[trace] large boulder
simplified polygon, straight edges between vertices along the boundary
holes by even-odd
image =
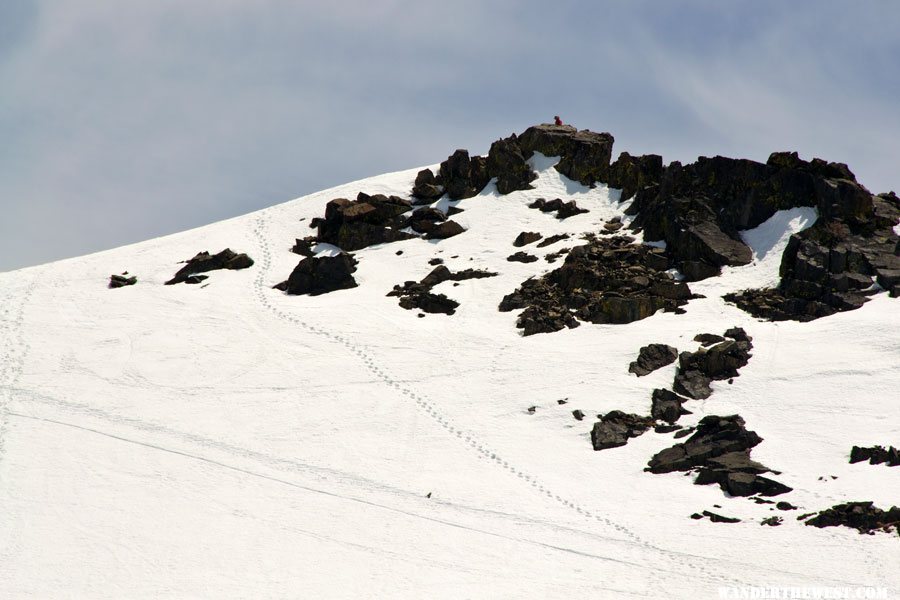
[[[409,216],[404,225],[412,229],[418,233],[427,234],[436,228],[439,223],[446,221],[447,217],[443,212],[435,208],[428,207],[424,207],[416,210]]]
[[[668,422],[670,424],[675,423],[683,415],[692,413],[683,408],[683,404],[687,399],[680,396],[668,390],[658,388],[653,390],[651,400],[651,417]]]
[[[225,269],[234,270],[249,268],[255,263],[247,254],[234,252],[229,247],[214,255],[210,255],[207,251],[200,252],[192,258],[187,260],[185,266],[180,269],[171,280],[167,281],[164,285],[171,285],[187,281],[190,276],[215,270]]]
[[[319,295],[337,290],[353,288],[359,286],[352,275],[356,270],[357,261],[350,255],[346,253],[341,253],[334,256],[308,257],[300,261],[287,280],[275,286],[290,295]]]
[[[532,189],[531,182],[538,176],[527,163],[516,136],[512,135],[511,137],[493,142],[488,155],[486,165],[488,174],[497,179],[497,189],[500,194],[507,194],[515,191]]]
[[[547,156],[558,156],[562,158],[555,168],[568,178],[592,187],[597,182],[605,181],[608,177],[614,137],[608,133],[597,133],[586,130],[579,131],[573,127],[565,125],[560,126],[544,124],[528,128],[519,138],[519,144],[526,158],[530,158],[535,151]]]
[[[460,224],[452,220],[448,220],[434,226],[425,236],[426,239],[446,239],[463,233],[465,230]]]
[[[420,200],[431,201],[439,199],[444,193],[443,187],[430,169],[423,169],[417,174],[412,191],[412,196]]]
[[[591,431],[591,439],[594,450],[601,450],[625,445],[629,439],[641,435],[653,426],[654,418],[625,413],[621,411],[615,410],[602,416],[599,421],[595,423]]]
[[[388,243],[413,238],[417,236],[402,231],[406,221],[400,216],[412,209],[408,201],[395,196],[386,196],[381,194],[371,195],[360,192],[354,202],[340,197],[327,203],[325,217],[316,221],[318,242],[329,243],[349,252],[377,244]]]
[[[116,274],[111,275],[108,287],[112,289],[134,285],[137,283],[137,276],[131,276],[126,272],[120,275]]]
[[[487,170],[487,163],[485,157],[470,157],[467,150],[458,149],[448,159],[441,163],[439,171],[439,178],[450,198],[455,200],[473,197],[479,193],[490,180]]]
[[[658,369],[673,363],[678,357],[677,349],[671,346],[664,344],[650,344],[640,348],[637,359],[629,365],[629,372],[640,376],[644,376]]]

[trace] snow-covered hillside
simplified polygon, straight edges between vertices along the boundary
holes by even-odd
[[[408,197],[416,169],[362,180],[210,226],[89,256],[0,275],[0,597],[181,598],[573,598],[707,598],[734,586],[879,586],[900,594],[900,539],[894,534],[861,535],[850,528],[810,528],[795,517],[843,502],[867,499],[886,509],[900,501],[900,469],[847,462],[850,448],[900,441],[900,301],[878,293],[861,308],[805,323],[759,321],[721,298],[727,292],[774,285],[787,237],[817,220],[815,208],[784,210],[741,236],[753,251],[753,263],[689,285],[696,295],[679,314],[667,311],[624,325],[582,323],[578,328],[524,337],[516,326],[517,312],[498,312],[499,302],[528,278],[559,266],[544,261],[544,254],[583,243],[578,237],[626,214],[617,189],[584,186],[556,172],[554,159],[537,154],[529,162],[539,174],[533,189],[500,195],[492,182],[477,196],[453,203],[464,211],[452,217],[468,231],[444,240],[410,239],[357,250],[356,287],[315,296],[290,296],[271,287],[286,279],[301,258],[289,250],[332,198],[381,193]],[[627,371],[642,346],[655,342],[694,352],[698,333],[720,334],[736,325],[753,337],[752,358],[732,382],[714,381],[712,397],[691,402],[680,424],[693,425],[706,415],[740,415],[764,440],[752,453],[794,491],[778,497],[800,508],[791,512],[724,494],[716,485],[697,486],[683,473],[645,473],[649,457],[676,442],[672,433],[649,432],[619,447],[594,452],[589,435],[596,415],[615,410],[647,415],[652,389],[671,385],[675,363],[640,379]],[[452,270],[486,269],[497,277],[440,283],[433,289],[461,303],[452,316],[403,309],[387,292],[428,274],[436,257]],[[202,285],[163,285],[187,258],[229,247],[256,260],[250,269],[214,271]],[[541,259],[531,263],[509,262],[513,241],[522,230],[573,236],[541,249],[524,248]],[[526,206],[538,198],[574,200],[589,212],[562,220]],[[135,286],[107,290],[108,275],[127,271],[139,277]],[[732,524],[690,519],[705,510],[742,520]],[[762,518],[783,516],[781,527],[760,526]]]

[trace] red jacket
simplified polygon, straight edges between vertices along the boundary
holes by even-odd
[[[563,123],[559,116],[555,116],[554,119],[554,124],[558,126],[563,125]]]

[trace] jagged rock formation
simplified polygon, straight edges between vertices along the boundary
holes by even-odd
[[[316,236],[309,236],[304,238],[295,238],[295,243],[291,250],[292,253],[297,254],[301,256],[308,257],[313,255],[313,248],[317,243]]]
[[[343,252],[334,256],[308,257],[300,261],[287,280],[278,284],[274,287],[291,295],[318,295],[342,289],[354,288],[358,285],[352,275],[356,270],[357,261],[350,255]]]
[[[557,242],[562,240],[569,239],[569,234],[560,234],[552,235],[539,242],[536,246],[538,248],[543,248],[551,245]]]
[[[847,180],[819,180],[816,185],[819,201],[820,218],[811,228],[792,236],[783,254],[780,272],[782,279],[780,285],[773,289],[752,290],[726,295],[725,299],[758,317],[774,320],[793,320],[806,321],[861,307],[870,295],[880,290],[871,288],[874,282],[893,297],[900,297],[900,238],[891,229],[900,221],[900,202],[893,193],[873,196],[858,184]]]
[[[572,216],[589,212],[587,209],[579,208],[574,200],[566,202],[559,198],[548,201],[542,198],[538,198],[527,206],[530,208],[540,210],[541,212],[548,213],[555,212],[558,220],[563,220]]]
[[[436,294],[431,291],[433,287],[446,281],[459,281],[497,276],[497,273],[480,270],[468,269],[454,273],[444,265],[438,265],[419,282],[408,281],[402,285],[395,285],[393,289],[387,296],[400,297],[400,306],[408,310],[417,309],[430,313],[454,314],[459,303],[442,294]]]
[[[591,431],[591,439],[594,450],[601,450],[625,445],[629,439],[641,435],[654,425],[654,418],[625,413],[617,409],[602,416],[594,425]]]
[[[696,399],[706,399],[712,394],[710,385],[713,380],[723,380],[738,376],[738,370],[746,364],[751,356],[752,340],[741,328],[734,328],[726,332],[726,337],[733,338],[718,343],[710,347],[702,347],[696,352],[683,352],[679,357],[679,367],[673,385],[673,390],[678,393]]]
[[[167,281],[164,285],[171,285],[188,281],[188,279],[200,273],[223,269],[236,270],[248,268],[255,263],[247,254],[239,254],[227,248],[217,254],[211,255],[206,251],[201,252],[187,261],[185,266],[180,269],[171,280]],[[194,279],[193,283],[199,282]]]
[[[676,311],[692,297],[688,285],[676,281],[666,272],[657,268],[666,261],[661,255],[662,250],[642,245],[634,245],[631,237],[618,236],[610,239],[593,239],[586,245],[574,248],[568,253],[563,266],[538,279],[528,279],[514,292],[504,297],[499,308],[502,312],[525,308],[517,322],[517,327],[524,329],[524,335],[556,331],[566,327],[575,327],[578,323],[577,319],[594,323],[627,323],[648,317],[659,310]]]
[[[556,165],[555,169],[568,178],[592,187],[597,182],[604,182],[608,178],[614,137],[608,133],[597,133],[586,130],[579,131],[569,125],[537,125],[529,128],[518,138],[526,159],[531,157],[535,151],[547,156],[559,156],[562,160]]]
[[[396,196],[370,195],[360,192],[355,202],[340,197],[327,203],[324,218],[312,219],[311,226],[317,227],[317,242],[333,244],[347,252],[361,249],[372,245],[410,239],[417,236],[401,231],[405,226],[405,220],[400,216],[413,208],[409,202]]]
[[[629,372],[639,376],[644,376],[658,369],[673,363],[678,357],[678,353],[676,348],[663,344],[651,344],[640,348],[638,358],[629,365]]]
[[[853,446],[850,455],[850,463],[852,464],[868,460],[870,465],[885,464],[888,466],[900,466],[900,449],[891,446],[886,449],[883,446],[877,445],[870,447],[863,447]]]
[[[900,536],[900,507],[894,506],[887,510],[883,510],[877,507],[870,501],[842,503],[820,512],[814,518],[807,520],[804,524],[821,528],[825,527],[842,526],[856,529],[862,534],[871,534],[879,530],[889,532],[893,529]]]
[[[669,390],[657,388],[653,390],[651,398],[651,417],[673,424],[683,415],[693,414],[682,406],[687,399],[680,396]]]
[[[755,494],[770,496],[788,492],[791,488],[760,475],[771,470],[750,458],[750,450],[761,442],[762,438],[755,433],[746,429],[744,420],[739,415],[724,416],[708,416],[701,419],[693,435],[684,442],[661,451],[652,457],[646,470],[652,473],[666,473],[674,471],[699,471],[695,481],[696,485],[719,484],[722,490],[734,496],[750,496]]]
[[[108,286],[111,289],[134,285],[137,283],[137,276],[129,276],[128,271],[120,275],[114,274],[110,276],[110,280]]]

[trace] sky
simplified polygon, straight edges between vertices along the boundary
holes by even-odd
[[[718,154],[764,161],[772,151],[789,150],[846,163],[872,192],[900,191],[900,3],[888,0],[847,3],[824,0],[655,2],[651,1],[411,0],[300,0],[3,0],[0,4],[0,271],[86,254],[219,221],[352,180],[439,162],[459,147],[485,154],[492,141],[559,115],[574,126],[614,134],[615,152],[658,153],[668,162]]]

